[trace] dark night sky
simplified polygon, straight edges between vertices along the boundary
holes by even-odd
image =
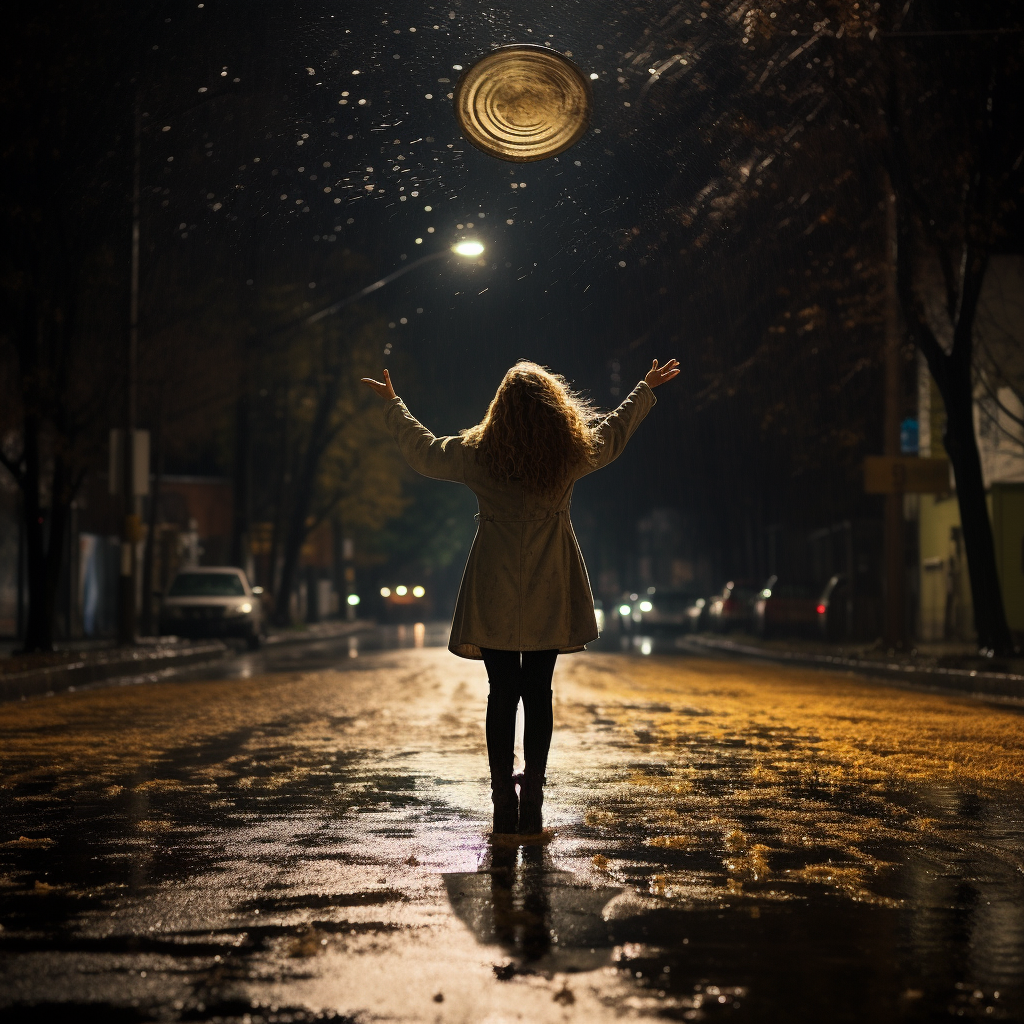
[[[470,234],[487,244],[487,266],[435,265],[414,272],[375,297],[376,306],[396,325],[394,348],[436,367],[441,380],[453,374],[473,384],[464,409],[441,403],[455,418],[437,426],[453,429],[481,409],[496,378],[516,357],[529,356],[551,364],[610,402],[607,360],[655,322],[660,270],[621,252],[615,233],[636,225],[655,232],[675,198],[664,190],[671,170],[661,152],[658,120],[639,107],[625,108],[616,79],[623,64],[620,50],[641,32],[637,25],[619,25],[613,4],[517,7],[515,18],[463,8],[350,4],[343,11],[309,4],[270,17],[244,41],[229,40],[220,53],[212,42],[224,37],[203,20],[234,21],[230,12],[191,11],[188,26],[166,25],[174,40],[195,37],[208,52],[186,75],[176,68],[171,106],[184,106],[201,87],[216,95],[209,113],[201,105],[162,132],[152,129],[155,179],[172,190],[162,230],[198,222],[186,240],[194,247],[219,245],[234,216],[251,223],[258,239],[258,263],[301,258],[301,248],[343,244],[371,258],[367,279]],[[561,157],[527,165],[509,164],[481,154],[462,140],[448,97],[462,68],[497,43],[541,40],[571,54],[586,73],[596,73],[594,123],[584,139]],[[181,146],[195,150],[197,131],[213,157],[182,161]],[[223,112],[245,107],[235,114],[247,127],[222,123]],[[320,280],[317,296],[332,295],[330,281]],[[640,360],[622,372],[639,375]],[[634,94],[637,69],[628,69]],[[160,167],[173,155],[180,165]]]
[[[803,287],[826,285],[830,268],[878,256],[876,169],[841,106],[822,107],[814,84],[826,64],[790,64],[790,90],[745,106],[761,123],[742,126],[737,98],[751,79],[733,8],[710,10],[699,3],[523,2],[505,11],[472,2],[449,6],[299,3],[259,6],[219,2],[141,7],[137,30],[126,30],[143,106],[143,240],[146,253],[185,252],[184,287],[214,278],[259,289],[274,281],[306,282],[312,311],[419,257],[471,235],[487,245],[484,267],[453,260],[417,268],[367,301],[387,324],[396,385],[415,412],[437,433],[453,432],[479,419],[504,370],[520,356],[548,364],[610,408],[643,373],[652,356],[681,359],[683,376],[659,394],[660,404],[622,462],[580,486],[575,505],[582,532],[632,538],[637,517],[662,504],[682,510],[690,550],[711,552],[721,573],[739,567],[740,531],[788,521],[803,529],[842,517],[878,514],[860,492],[857,467],[864,452],[878,450],[881,412],[875,325],[846,326],[826,312],[793,361],[762,361],[738,393],[710,405],[700,399],[712,366],[743,365],[785,303],[799,310]],[[494,46],[515,42],[547,42],[594,76],[594,117],[587,135],[557,159],[513,165],[488,157],[462,141],[449,97],[461,70]],[[783,153],[765,177],[766,193],[700,243],[686,211],[711,209],[756,136]],[[788,170],[805,122],[829,116],[835,131],[814,159],[803,158],[803,182]],[[822,8],[809,2],[789,7],[782,48],[809,38]],[[775,403],[777,417],[807,404],[802,438],[765,428],[762,411]],[[347,249],[362,261],[356,278],[332,279],[328,255]],[[679,61],[663,79],[649,72],[692,43],[690,67]],[[846,430],[861,439],[833,460],[830,439]],[[159,292],[158,272],[143,266],[144,288]]]
[[[468,235],[486,243],[486,267],[453,259],[416,270],[374,296],[372,303],[391,324],[393,350],[403,371],[395,385],[435,433],[454,432],[479,418],[504,370],[520,356],[550,365],[610,408],[643,374],[652,356],[677,356],[692,376],[700,344],[715,330],[716,310],[702,322],[666,324],[666,267],[623,246],[622,235],[635,227],[647,237],[672,227],[669,211],[700,188],[714,167],[697,144],[696,128],[675,118],[671,132],[694,133],[693,172],[665,154],[665,113],[637,100],[647,72],[623,58],[648,25],[650,12],[625,16],[614,3],[524,4],[509,14],[477,5],[448,6],[349,4],[345,8],[305,3],[248,20],[232,5],[207,4],[159,24],[148,57],[160,100],[147,104],[147,184],[170,191],[147,199],[151,230],[175,236],[196,254],[192,273],[229,273],[259,282],[290,264],[298,277],[326,246],[348,247],[367,259],[364,283]],[[578,144],[557,158],[526,165],[496,161],[463,141],[448,98],[461,69],[495,45],[521,41],[550,43],[595,78],[592,128]],[[603,518],[610,499],[621,530],[658,502],[678,504],[693,483],[678,479],[678,445],[694,445],[678,415],[688,387],[663,390],[659,410],[634,442],[628,459],[580,487],[575,507]],[[340,297],[331,279],[318,278],[310,294],[314,307]]]

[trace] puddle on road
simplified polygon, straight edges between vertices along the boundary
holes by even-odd
[[[0,986],[10,1019],[192,1020],[313,1020],[313,1013],[364,1006],[402,1020],[474,1020],[526,1012],[524,1019],[597,1021],[629,1015],[675,1020],[756,1022],[1014,1020],[1024,1017],[1024,806],[1014,786],[956,785],[935,766],[908,781],[884,767],[909,763],[851,691],[831,690],[834,722],[819,713],[812,692],[764,689],[755,708],[741,684],[705,673],[676,693],[623,669],[615,658],[583,662],[561,678],[548,807],[556,838],[545,847],[492,846],[486,841],[479,670],[430,651],[360,657],[357,672],[164,687],[82,695],[62,721],[48,719],[43,705],[18,712],[37,733],[18,756],[9,745],[0,806],[5,832],[0,849]],[[915,711],[922,730],[931,727],[954,718],[938,700]],[[202,692],[211,721],[174,717]],[[460,983],[492,1008],[478,1013],[453,990]],[[863,750],[837,734],[838,720],[861,732]],[[418,1009],[386,1002],[420,986]],[[377,977],[374,1004],[365,1002],[362,975]],[[962,723],[986,743],[980,717]],[[105,745],[92,731],[109,722]]]
[[[481,944],[501,946],[512,959],[495,967],[497,976],[506,980],[515,974],[590,971],[609,963],[609,951],[615,944],[604,916],[605,909],[622,890],[618,887],[591,884],[588,879],[557,867],[546,847],[533,845],[518,847],[495,844],[475,872],[445,873],[444,882],[452,908]]]

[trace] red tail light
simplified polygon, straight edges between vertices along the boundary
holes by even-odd
[[[818,614],[823,614],[827,611],[826,605],[822,604],[818,604],[816,610]]]

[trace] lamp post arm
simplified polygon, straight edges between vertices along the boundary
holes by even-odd
[[[304,319],[306,324],[312,324],[327,316],[383,287],[404,274],[421,265],[449,255],[446,249],[422,257],[382,278],[372,283],[356,293],[336,302]]]

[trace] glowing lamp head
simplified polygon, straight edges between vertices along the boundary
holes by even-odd
[[[483,244],[477,241],[466,240],[458,243],[452,247],[452,251],[456,254],[465,257],[476,257],[480,255],[484,252],[484,248]]]
[[[422,598],[425,594],[425,588],[418,585],[413,588],[412,592],[415,598]]]
[[[380,595],[385,598],[386,598],[391,596],[391,592],[390,588],[386,587],[382,587],[380,590]]]
[[[356,594],[350,594],[347,598],[347,603],[351,606],[357,606],[361,601],[360,597]]]
[[[404,597],[408,592],[407,587],[403,585],[395,587],[395,595]]]

